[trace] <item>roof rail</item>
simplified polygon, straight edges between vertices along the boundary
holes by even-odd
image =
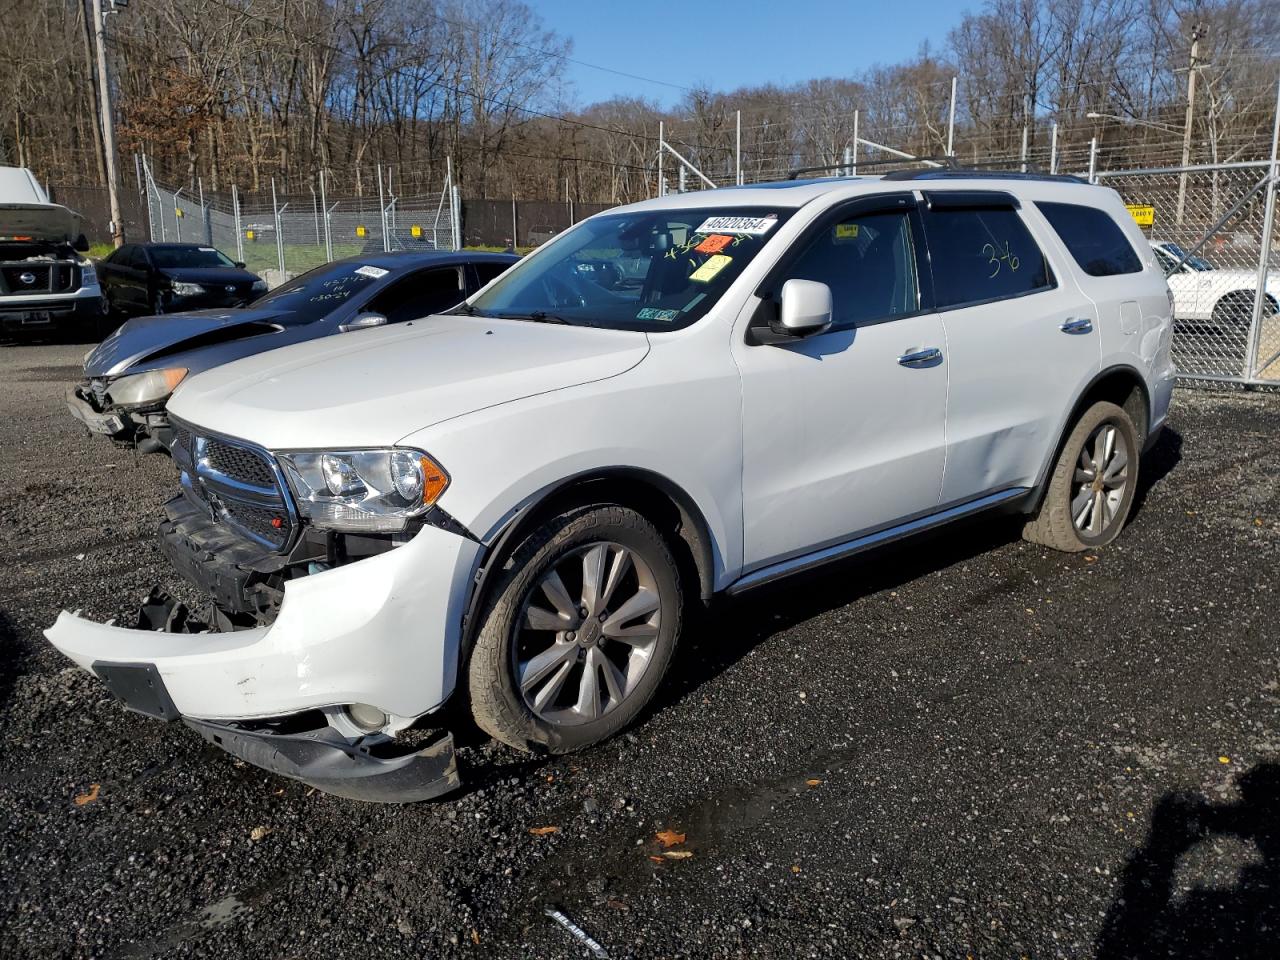
[[[909,163],[931,163],[938,167],[947,166],[947,158],[939,157],[922,157],[902,158],[898,157],[879,160],[861,160],[851,165],[863,168]],[[843,170],[849,165],[841,163],[792,168],[788,173],[787,180],[794,180],[805,174],[833,170]]]
[[[896,170],[884,175],[884,179],[896,181],[932,179],[983,179],[1062,182],[1085,184],[1087,181],[1077,176],[1064,174],[1052,174],[1037,170],[1017,171],[984,169],[976,167],[969,168],[949,167],[944,169],[906,170]]]

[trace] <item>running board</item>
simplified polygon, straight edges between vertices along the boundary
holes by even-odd
[[[804,572],[867,550],[944,524],[949,522],[1026,496],[1031,488],[1017,487],[995,493],[895,526],[849,541],[767,566],[740,578],[728,587],[725,592],[734,595],[798,573]]]

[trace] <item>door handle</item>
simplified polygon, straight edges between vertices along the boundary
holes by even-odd
[[[928,347],[906,353],[898,357],[897,361],[900,365],[913,368],[921,368],[933,366],[943,361],[943,354],[938,348]]]
[[[1078,335],[1092,332],[1093,328],[1092,321],[1088,318],[1072,318],[1064,321],[1060,324],[1060,330],[1065,333]]]

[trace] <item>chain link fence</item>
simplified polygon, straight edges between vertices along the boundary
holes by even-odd
[[[1280,382],[1280,276],[1276,261],[1280,252],[1274,215],[1277,186],[1270,161],[1097,173],[1096,181],[1118,191],[1152,243],[1173,295],[1175,362],[1183,379],[1248,383]]]
[[[205,194],[199,186],[196,191],[166,187],[156,182],[145,160],[142,165],[149,234],[153,242],[207,243],[239,261],[273,286],[331,260],[365,253],[406,250],[456,250],[460,245],[457,191],[446,181],[437,192],[411,197],[386,196],[330,198],[323,186],[306,194],[280,195],[274,191],[243,194],[234,186],[229,193]]]

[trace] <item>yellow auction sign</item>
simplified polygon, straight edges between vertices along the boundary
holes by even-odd
[[[411,236],[416,239],[422,237],[422,230],[421,226],[417,224],[412,224],[410,230]]]
[[[355,231],[357,238],[362,238],[366,237],[367,232],[365,226],[361,225],[357,225]]]
[[[1153,225],[1154,219],[1155,209],[1153,205],[1140,204],[1126,204],[1126,208],[1139,226],[1149,227]]]

